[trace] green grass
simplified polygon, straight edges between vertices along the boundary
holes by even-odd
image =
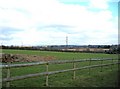
[[[30,50],[13,50],[9,49],[11,50],[6,49],[8,50],[3,50],[3,53],[20,54],[26,54],[33,55],[48,56],[53,56],[57,59],[55,60],[69,60],[78,59],[93,58],[118,58],[118,55],[114,54],[110,54],[96,53],[81,53],[67,52],[55,52],[51,51],[53,52],[49,51],[38,51],[32,50],[34,51]]]
[[[101,73],[100,69],[101,70],[100,68],[94,68],[90,70],[90,74],[89,76],[89,71],[88,69],[80,70],[76,71],[76,78],[75,80],[71,79],[73,78],[73,73],[72,71],[70,72],[63,73],[51,75],[49,77],[49,87],[115,87],[117,83],[116,84],[117,80],[117,67],[115,64],[112,68],[114,69],[112,70],[110,66],[108,67],[104,67]],[[22,80],[14,81],[10,83],[12,87],[16,87],[14,86],[21,87],[44,87],[45,85],[45,76],[38,76],[38,77],[26,79]],[[19,75],[16,73],[19,72],[22,74],[24,72],[21,72],[17,70],[18,71],[14,70],[11,70],[11,72],[17,72],[13,74],[15,75]],[[29,72],[33,70],[35,72],[35,69],[36,71],[37,73],[37,69],[32,68],[34,69],[29,70],[27,69],[23,71],[26,72],[24,71],[29,71]],[[5,82],[4,85],[5,87]]]
[[[75,80],[71,79],[73,78],[73,71],[58,74],[50,75],[49,78],[49,87],[116,87],[117,85],[117,76],[118,66],[116,65],[111,65],[113,66],[109,66],[103,67],[102,72],[100,71],[101,69],[101,67],[94,68],[90,69],[90,75],[89,73],[89,69],[85,69],[76,71],[76,78]],[[3,50],[3,53],[20,54],[38,55],[47,56],[45,55],[54,56],[56,57],[56,60],[73,60],[73,58],[76,59],[93,58],[118,58],[118,56],[114,54],[110,54],[94,53],[80,53],[62,52],[57,52],[43,51],[39,51],[21,50]],[[23,80],[13,81],[9,84],[11,84],[11,87],[45,87],[45,76],[37,76],[39,77],[25,79]],[[12,68],[11,71],[11,76],[18,76],[32,73],[45,72],[46,70],[46,69],[45,65],[41,65],[37,66],[26,67],[18,68]],[[69,69],[73,68],[73,64],[72,63],[69,63],[65,64],[59,64],[49,65],[49,71],[53,71],[60,70]],[[76,67],[81,67],[89,65],[89,62],[78,62],[80,63],[76,63]],[[92,61],[90,65],[99,64],[102,62],[100,61]],[[7,71],[6,69],[3,69],[3,77],[6,77]],[[113,61],[109,60],[107,61],[103,61],[103,63],[110,63]],[[3,85],[4,87],[6,83],[3,83]],[[116,61],[118,60],[113,60]]]

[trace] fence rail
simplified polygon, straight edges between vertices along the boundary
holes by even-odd
[[[67,63],[71,63],[75,62],[73,63],[80,62],[91,61],[95,61],[108,60],[114,60],[111,58],[105,58],[103,59],[83,59],[79,60],[81,59],[77,60],[67,60],[57,61],[59,60],[55,61],[51,61],[43,62],[29,63],[21,64],[17,64],[7,65],[9,64],[5,65],[7,64],[0,65],[0,68],[12,68],[25,67],[32,66],[43,65],[48,63],[49,64],[62,64]]]
[[[0,65],[0,68],[7,68],[8,69],[7,78],[3,78],[2,81],[3,82],[7,82],[7,85],[5,86],[9,87],[11,85],[9,83],[12,81],[24,79],[29,78],[40,76],[45,75],[46,77],[46,86],[48,86],[48,76],[54,74],[66,72],[73,71],[74,72],[73,77],[74,80],[75,78],[75,73],[76,75],[75,71],[78,70],[80,70],[90,68],[88,69],[98,67],[108,66],[111,65],[120,64],[120,62],[113,62],[113,59],[109,58],[105,58],[107,59],[89,59],[75,60],[70,60],[58,61],[54,61],[42,62],[34,63],[20,64],[15,64],[9,65],[11,64],[5,65]],[[40,65],[44,65],[45,63],[46,67],[46,72],[32,74],[22,75],[23,76],[10,77],[10,68],[24,67],[31,66]],[[64,63],[73,63],[73,68],[71,69],[62,70],[54,71],[49,71],[48,68],[49,64],[63,64]],[[90,65],[89,66],[79,67],[81,68],[76,68],[75,63],[80,62],[86,62],[84,61],[89,61],[90,63]],[[112,63],[103,64],[95,65],[91,65],[91,61],[101,61],[101,63],[105,60],[112,60]]]

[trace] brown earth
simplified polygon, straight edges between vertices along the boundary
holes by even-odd
[[[2,62],[6,62],[4,63],[9,62],[33,62],[46,61],[54,60],[57,59],[53,56],[47,56],[49,55],[43,56],[34,55],[20,54],[0,54],[0,61]]]

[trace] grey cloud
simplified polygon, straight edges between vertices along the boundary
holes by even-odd
[[[16,33],[20,31],[23,31],[21,30],[16,28],[8,27],[0,27],[0,40],[9,41],[7,40],[12,40],[13,38],[11,35]]]
[[[0,27],[0,34],[5,35],[10,35],[20,31],[23,31],[21,30],[16,28],[8,27]]]
[[[5,36],[7,37],[1,37],[0,35],[0,40],[9,41],[7,40],[12,40],[14,38],[10,37]]]
[[[46,28],[52,28],[52,30],[54,30],[56,32],[60,31],[60,32],[65,32],[69,34],[72,34],[73,33],[73,30],[71,30],[71,29],[75,28],[74,26],[69,26],[69,25],[62,25],[62,24],[51,24],[51,25],[38,26],[38,29],[41,30]],[[48,30],[49,30],[49,29]],[[50,30],[51,30],[51,29]]]
[[[55,24],[51,24],[53,25],[48,25],[43,27],[50,28],[73,28],[73,26],[65,25],[63,25],[59,24],[61,25]]]

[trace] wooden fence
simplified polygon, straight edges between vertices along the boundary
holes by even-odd
[[[89,59],[75,60],[69,60],[55,61],[40,62],[34,63],[20,64],[13,64],[11,65],[10,63],[2,65],[0,65],[0,68],[7,68],[7,78],[3,78],[2,81],[2,82],[6,82],[6,87],[10,87],[10,82],[12,81],[24,79],[29,78],[40,76],[42,76],[42,75],[46,76],[46,86],[48,86],[48,79],[49,75],[60,73],[66,72],[73,71],[73,79],[75,79],[76,75],[76,70],[88,69],[87,68],[89,69],[89,73],[90,73],[90,69],[93,68],[97,67],[101,67],[101,71],[102,71],[102,67],[111,65],[120,64],[119,62],[113,62],[114,59],[108,58],[105,59],[105,58],[103,59]],[[31,74],[24,75],[20,76],[10,77],[10,68],[26,67],[31,66],[35,66],[38,65],[46,65],[46,72]],[[55,71],[49,71],[48,68],[50,64],[63,64],[65,63],[73,63],[73,67],[74,68],[70,69]],[[79,67],[81,68],[76,68],[76,64],[74,63],[81,62],[87,62],[85,61],[89,61],[89,66]],[[101,64],[97,65],[91,65],[92,60],[93,61],[101,61]],[[103,64],[103,61],[106,60],[113,60],[111,61],[112,63]]]

